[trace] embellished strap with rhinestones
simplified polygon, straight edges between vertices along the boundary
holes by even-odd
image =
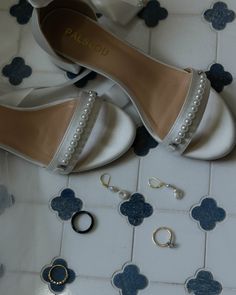
[[[190,143],[200,123],[202,118],[208,101],[210,89],[210,83],[207,79],[206,74],[202,71],[198,71],[191,69],[187,70],[192,73],[192,79],[188,94],[181,110],[174,124],[168,134],[164,139],[162,143],[171,151],[175,151],[181,154],[184,152]]]
[[[61,143],[51,162],[47,168],[49,170],[56,171],[62,174],[68,174],[72,172],[78,161],[79,157],[82,152],[97,118],[101,105],[101,99],[97,98],[97,93],[93,91],[87,92],[82,92],[79,99],[79,102],[76,108],[69,126]]]

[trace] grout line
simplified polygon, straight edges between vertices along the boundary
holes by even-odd
[[[209,182],[208,191],[208,195],[210,195],[212,190],[212,168],[213,164],[214,163],[210,162],[209,167]]]
[[[59,256],[61,256],[63,242],[64,232],[65,223],[63,220],[62,226],[61,237],[60,241],[60,245]],[[66,186],[69,187],[70,177],[71,176],[67,176]]]
[[[205,231],[204,236],[205,239],[204,244],[204,259],[203,268],[206,268],[206,264],[207,254],[207,243],[208,235]]]
[[[131,254],[131,261],[133,261],[134,257],[134,247],[135,233],[135,228],[133,225],[132,234],[132,239]]]
[[[179,13],[175,12],[177,13],[168,13],[169,16],[200,16],[204,13],[201,12],[195,13]]]
[[[178,283],[166,282],[156,281],[150,280],[149,283],[162,285],[175,286],[183,286],[184,288],[185,284],[186,283]]]
[[[149,33],[148,48],[148,52],[147,52],[150,56],[151,54],[151,49],[152,35],[152,29],[149,29]]]
[[[133,261],[134,256],[134,252],[135,236],[135,227],[133,227],[132,233],[132,237],[131,252],[131,261]],[[140,173],[141,161],[142,161],[139,157],[138,167],[137,178],[136,187],[136,191],[138,191],[139,187],[139,183]]]
[[[64,232],[64,228],[65,224],[63,221],[62,226],[61,236],[60,245],[59,256],[61,256],[62,248],[63,240]]]
[[[21,48],[22,43],[21,45],[22,35],[23,28],[24,27],[20,26],[18,38],[17,43],[17,47],[16,56],[18,56],[20,52]]]
[[[215,62],[219,61],[218,60],[219,45],[219,34],[220,33],[216,32],[216,53]]]

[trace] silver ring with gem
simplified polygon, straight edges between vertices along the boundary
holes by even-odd
[[[152,239],[154,243],[155,244],[160,247],[163,248],[174,248],[176,247],[175,240],[175,235],[172,229],[171,229],[167,227],[160,227],[153,232]],[[167,241],[163,243],[158,240],[158,234],[162,231],[163,231],[167,232],[168,236],[168,237]]]

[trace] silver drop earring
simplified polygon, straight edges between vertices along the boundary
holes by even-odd
[[[148,182],[149,186],[154,189],[157,189],[165,187],[172,190],[175,198],[178,200],[181,200],[184,196],[184,192],[173,185],[169,184],[166,183],[155,177],[151,177]]]
[[[118,193],[119,197],[124,200],[128,198],[129,198],[130,194],[128,191],[121,189],[115,186],[110,185],[111,180],[111,176],[109,174],[105,173],[102,176],[101,174],[100,180],[101,184],[109,190],[114,193]]]

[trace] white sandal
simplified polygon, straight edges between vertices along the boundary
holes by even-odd
[[[127,151],[133,142],[136,131],[134,124],[128,115],[120,109],[112,104],[104,101],[92,91],[88,92],[81,92],[78,98],[65,100],[29,108],[7,106],[3,104],[0,105],[0,138],[0,147],[5,150],[33,163],[46,168],[49,170],[63,174],[68,174],[72,172],[81,172],[97,168],[107,164],[118,158]],[[28,90],[20,90],[19,95],[23,97]],[[13,94],[16,96],[17,92]]]
[[[99,25],[96,21],[96,15],[90,6],[83,1],[73,0],[64,1],[58,0],[52,2],[46,7],[34,10],[33,17],[33,30],[37,41],[48,53],[53,52],[54,57],[63,59],[64,63],[74,64],[74,66],[82,66],[95,71],[111,79],[121,86],[129,96],[139,113],[144,124],[152,136],[169,150],[193,158],[208,160],[220,158],[229,153],[235,145],[235,128],[233,119],[230,112],[222,99],[214,90],[210,89],[210,84],[204,72],[192,69],[183,70],[172,67],[158,61],[125,43]]]

